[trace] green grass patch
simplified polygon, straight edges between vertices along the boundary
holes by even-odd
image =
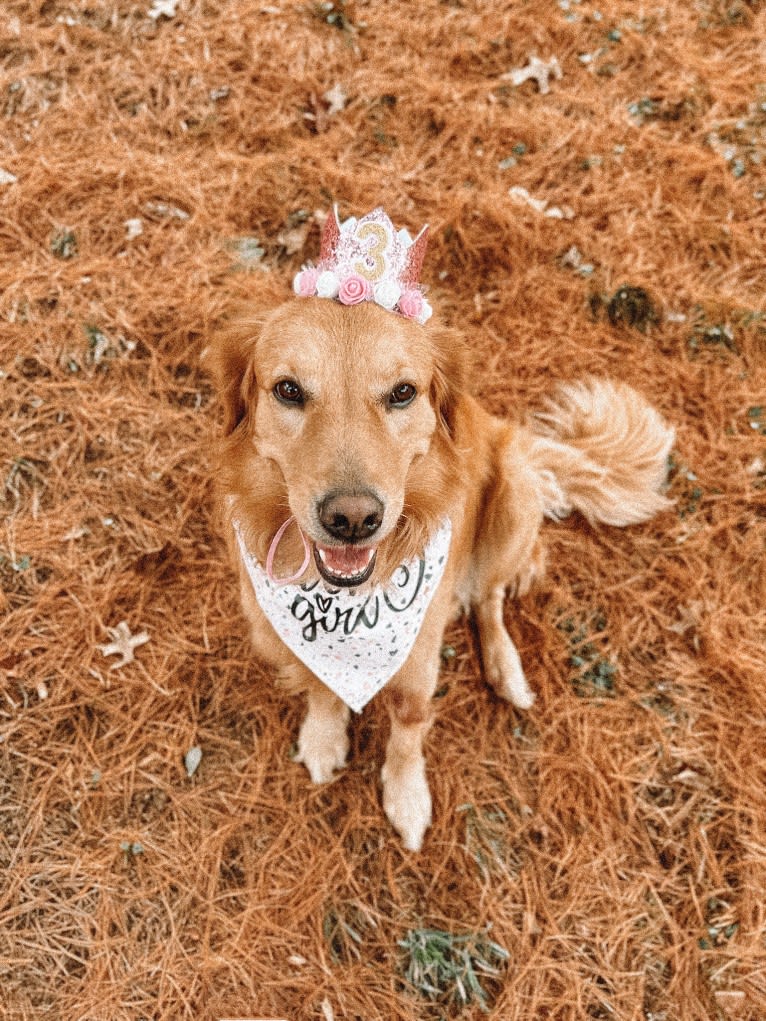
[[[50,240],[50,248],[51,252],[54,256],[63,260],[68,260],[77,256],[77,241],[74,232],[70,229],[65,227],[61,227],[52,232]]]
[[[579,697],[614,697],[618,668],[608,654],[605,632],[607,625],[606,619],[600,611],[585,615],[563,616],[556,625],[566,636],[569,648],[569,665],[572,670],[570,677],[573,688]]]
[[[593,294],[588,298],[593,318],[597,318],[603,309],[609,321],[614,326],[626,326],[644,332],[652,325],[659,321],[659,313],[653,300],[645,288],[624,284],[611,295]]]
[[[477,1004],[482,1011],[489,1012],[490,996],[483,986],[483,981],[499,979],[501,968],[509,959],[509,954],[503,947],[488,938],[487,932],[456,934],[443,930],[422,928],[409,931],[399,945],[405,951],[404,972],[408,984],[423,998],[447,1008],[462,1008],[472,1003]]]

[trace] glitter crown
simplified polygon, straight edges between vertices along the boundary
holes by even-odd
[[[293,288],[296,294],[303,297],[317,296],[336,300],[345,305],[351,305],[370,300],[386,309],[423,324],[432,316],[432,308],[425,298],[418,282],[427,245],[428,226],[424,226],[414,241],[405,229],[396,231],[390,219],[381,207],[359,219],[352,217],[340,223],[336,206],[328,217],[323,232],[318,266],[306,266],[294,277]]]

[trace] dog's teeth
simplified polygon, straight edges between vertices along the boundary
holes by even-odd
[[[323,548],[316,544],[317,559],[328,580],[334,579],[340,584],[354,585],[360,583],[368,571],[374,559],[376,551],[374,547],[368,547],[353,551],[351,547],[329,547]],[[341,569],[340,564],[350,560],[361,565],[357,569]]]

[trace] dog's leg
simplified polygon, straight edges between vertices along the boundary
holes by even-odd
[[[544,554],[539,542],[542,513],[535,477],[515,447],[516,432],[509,428],[498,441],[493,483],[486,493],[483,513],[476,536],[470,575],[470,601],[478,629],[485,678],[498,695],[522,709],[530,709],[535,697],[526,680],[518,653],[504,625],[503,609],[506,592],[510,589],[515,595],[523,595],[544,569]]]
[[[382,774],[384,809],[389,820],[400,835],[406,848],[415,851],[419,850],[432,816],[432,803],[426,773],[423,744],[432,722],[432,698],[438,683],[441,647],[445,623],[450,615],[453,580],[445,575],[426,615],[422,629],[406,663],[385,689],[391,728]]]
[[[473,606],[479,633],[484,672],[487,681],[499,696],[511,702],[519,708],[526,709],[532,707],[535,697],[526,680],[517,650],[505,627],[503,619],[503,606],[505,595],[505,586],[499,585],[490,590],[483,599]]]
[[[401,836],[405,847],[414,851],[420,850],[425,832],[431,822],[432,804],[425,769],[425,761],[422,749],[424,739],[431,725],[430,689],[427,696],[395,686],[391,691],[389,705],[391,728],[382,774],[384,810],[391,823]]]
[[[347,729],[349,717],[349,709],[341,700],[318,681],[314,681],[307,691],[308,709],[299,732],[298,749],[295,760],[306,765],[313,782],[318,784],[328,782],[332,777],[333,771],[345,765],[349,744]]]

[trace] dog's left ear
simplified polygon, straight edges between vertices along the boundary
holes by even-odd
[[[468,362],[464,340],[461,334],[445,327],[433,325],[430,330],[434,347],[434,368],[431,386],[431,399],[438,416],[441,427],[452,437],[454,432],[454,422],[457,405],[467,386]]]
[[[223,428],[225,437],[230,435],[245,418],[255,398],[256,384],[253,360],[254,348],[263,323],[257,316],[235,315],[217,333],[211,344],[203,353],[203,365],[214,377],[224,412]]]

